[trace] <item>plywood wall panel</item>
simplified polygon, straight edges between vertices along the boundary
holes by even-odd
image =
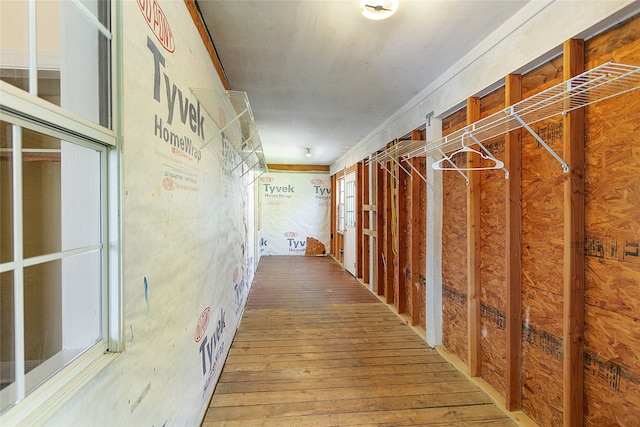
[[[564,197],[563,186],[564,176],[561,166],[527,131],[522,133],[522,319],[523,323],[522,352],[522,408],[526,414],[541,425],[562,425],[563,327],[563,279]],[[522,77],[523,99],[556,84],[562,80],[562,58],[556,58]],[[561,156],[563,147],[563,122],[560,116],[532,125],[535,131]]]
[[[398,210],[399,243],[399,263],[400,261],[399,282],[399,299],[398,304],[402,313],[410,313],[412,293],[411,292],[413,267],[411,264],[412,245],[411,232],[412,216],[411,177],[399,168],[398,202],[399,212]],[[410,171],[409,167],[405,163],[403,167]]]
[[[527,73],[522,76],[522,87],[523,99],[529,97],[535,93],[542,91],[562,81],[562,70],[563,72],[562,55],[549,61],[532,71]]]
[[[640,319],[634,318],[605,309],[587,306],[585,324],[585,395],[587,403],[586,419],[589,425],[637,425],[640,418],[640,358],[637,350],[640,346]]]
[[[506,323],[506,291],[505,252],[505,173],[501,170],[490,170],[481,172],[481,210],[480,214],[481,240],[480,274],[481,290],[481,376],[504,396],[505,391]],[[497,159],[504,160],[505,150],[503,137],[486,143],[486,147]],[[488,167],[493,162],[485,161],[481,165]],[[502,104],[496,104],[494,108],[502,109]],[[504,96],[503,90],[501,94],[503,100]]]
[[[637,91],[588,106],[586,110],[586,229],[585,338],[585,426],[611,425],[637,425],[640,419],[640,321],[637,316],[640,311],[640,152],[640,95]],[[640,17],[637,17],[590,41],[586,45],[587,59],[592,66],[611,60],[638,65],[640,61]]]
[[[467,228],[466,224],[467,210],[466,182],[456,171],[443,171],[443,213],[442,250],[443,324],[443,345],[450,351],[466,363],[467,359],[467,257],[466,253],[467,243]],[[464,109],[443,120],[443,137],[466,125],[466,110]],[[464,156],[457,156],[456,161],[466,162]]]
[[[426,183],[421,179],[419,179],[420,196],[418,201],[419,205],[418,231],[419,239],[419,245],[417,249],[419,252],[418,259],[419,263],[417,267],[413,266],[418,275],[418,281],[414,280],[414,286],[418,286],[414,294],[418,299],[417,305],[419,309],[418,316],[418,320],[417,324],[426,327],[426,237],[426,220],[427,202]],[[416,166],[422,176],[426,178],[427,172],[426,158],[418,157]]]
[[[481,114],[481,118],[484,118],[504,108],[505,88],[503,86],[486,95],[481,98],[480,104]]]
[[[640,16],[636,16],[621,23],[607,32],[591,39],[585,42],[585,62],[589,63],[593,61],[608,61],[613,52],[623,55],[630,51],[630,46],[640,40]]]

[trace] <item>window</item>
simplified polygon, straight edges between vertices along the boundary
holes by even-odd
[[[338,180],[338,228],[339,231],[345,231],[345,182],[343,177]]]
[[[4,81],[94,123],[111,129],[110,80],[110,17],[108,1],[50,0],[18,0],[9,2],[0,2],[0,80]]]
[[[349,227],[355,227],[355,180],[351,180],[346,183],[346,225]]]
[[[119,350],[117,274],[109,274],[118,268],[117,215],[113,208],[117,199],[117,153],[114,134],[111,130],[111,63],[108,1],[26,1],[0,2],[0,285],[0,424],[21,419],[29,404],[28,397],[38,393],[44,407],[48,398],[72,383],[71,373],[95,363],[106,350]]]

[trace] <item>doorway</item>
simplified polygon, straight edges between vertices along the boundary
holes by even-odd
[[[356,278],[356,175],[354,171],[345,176],[345,216],[344,239],[344,268]]]

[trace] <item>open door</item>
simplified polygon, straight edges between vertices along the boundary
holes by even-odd
[[[345,176],[345,219],[344,242],[344,268],[356,278],[356,175],[354,171]]]

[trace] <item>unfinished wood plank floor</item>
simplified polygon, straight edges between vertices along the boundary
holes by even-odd
[[[329,257],[270,257],[262,257],[241,323],[203,422],[202,427],[225,426],[400,426],[422,425],[453,426],[513,426],[513,422],[477,388],[444,359],[373,295]]]

